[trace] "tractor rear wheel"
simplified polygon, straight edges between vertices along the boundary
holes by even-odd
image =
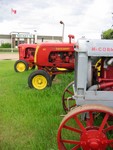
[[[51,78],[52,82],[56,76],[57,75],[52,75]]]
[[[14,70],[17,72],[23,72],[28,70],[29,66],[27,62],[23,60],[17,60],[14,65]]]
[[[73,99],[74,91],[74,86],[73,88],[74,84],[74,81],[72,81],[72,82],[68,84],[68,85],[65,89],[62,96],[62,102],[63,108],[66,113],[68,112],[76,106],[76,103],[74,97]]]
[[[57,138],[58,144],[58,149],[61,150],[112,150],[113,148],[113,125],[112,120],[109,119],[113,117],[113,110],[112,108],[100,105],[95,105],[91,104],[93,105],[86,105],[80,106],[75,108],[66,115],[62,121],[59,127],[58,132]]]
[[[34,70],[35,68],[35,64],[34,66],[33,64],[29,66],[29,70]]]
[[[43,70],[37,70],[33,72],[32,72],[28,78],[28,84],[30,88],[34,88],[40,90],[41,90],[47,87],[47,86],[51,86],[52,82],[49,74]]]

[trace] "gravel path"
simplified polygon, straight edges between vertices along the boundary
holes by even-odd
[[[5,54],[3,53],[4,54],[0,53],[0,60],[18,60],[18,56],[19,58],[18,54],[12,53]]]

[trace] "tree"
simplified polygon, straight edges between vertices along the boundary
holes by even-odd
[[[102,39],[113,39],[113,29],[109,29],[107,30],[103,32],[102,33],[102,37],[101,35]]]

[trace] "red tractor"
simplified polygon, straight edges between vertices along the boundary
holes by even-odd
[[[19,56],[19,60],[16,61],[14,65],[14,70],[17,72],[23,72],[28,70],[29,69],[34,69],[35,67],[34,59],[35,49],[36,51],[37,44],[19,44],[18,48]]]
[[[39,69],[31,73],[28,79],[28,84],[30,88],[35,88],[39,90],[41,90],[48,86],[51,86],[52,81],[54,77],[58,74],[69,72],[73,71],[74,69],[74,43],[71,43],[71,39],[75,37],[73,35],[69,35],[69,43],[42,43],[37,46],[35,54],[35,64],[37,67]]]

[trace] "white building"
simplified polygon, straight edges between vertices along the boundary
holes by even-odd
[[[24,43],[32,44],[34,43],[49,42],[60,42],[62,41],[62,37],[60,36],[48,36],[38,35],[32,34],[28,32],[12,32],[8,35],[0,35],[0,45],[3,43],[10,43],[12,48],[16,48],[19,44]]]

